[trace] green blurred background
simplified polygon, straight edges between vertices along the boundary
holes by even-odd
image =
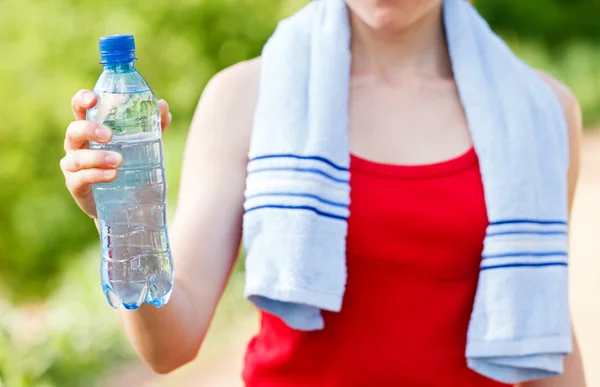
[[[171,210],[175,207],[182,150],[187,129],[198,98],[205,84],[215,72],[236,62],[256,56],[278,20],[301,6],[307,0],[194,0],[164,1],[0,0],[0,207],[0,387],[59,386],[93,386],[118,363],[133,356],[118,328],[116,317],[105,303],[99,286],[97,234],[92,222],[80,212],[67,193],[58,164],[63,154],[62,145],[65,128],[71,120],[70,97],[81,88],[92,88],[101,70],[98,60],[97,41],[99,36],[118,33],[132,33],[136,36],[138,67],[158,96],[169,101],[174,120],[164,140],[169,183],[169,201]],[[525,60],[559,78],[573,89],[583,108],[586,126],[593,127],[600,119],[600,0],[476,0],[476,5],[495,28]],[[250,309],[241,300],[242,273],[237,269],[220,312],[224,325]]]

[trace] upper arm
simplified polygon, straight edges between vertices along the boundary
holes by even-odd
[[[563,109],[567,125],[569,144],[569,156],[568,187],[568,197],[569,211],[573,203],[575,191],[579,175],[580,165],[580,150],[582,135],[582,118],[581,109],[578,100],[570,89],[558,80],[543,72],[539,71],[540,75],[548,85],[552,88],[558,99]]]
[[[568,187],[568,205],[571,210],[580,169],[580,146],[582,135],[582,123],[581,110],[578,102],[571,90],[559,81],[544,73],[540,72],[541,77],[546,81],[556,94],[563,109],[567,126],[569,143],[569,154]],[[565,386],[582,387],[586,385],[582,361],[576,336],[574,333],[574,345],[573,352],[566,357],[564,363],[564,373],[559,376],[520,384],[519,387],[560,387]]]
[[[207,85],[198,104],[188,136],[184,153],[178,204],[170,234],[175,266],[176,279],[189,295],[201,315],[212,315],[236,257],[240,244],[247,159],[251,129],[257,95],[259,72],[258,59],[238,64],[219,73]]]

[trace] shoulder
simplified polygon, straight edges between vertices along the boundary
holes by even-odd
[[[206,99],[215,100],[229,108],[236,108],[241,114],[253,111],[256,104],[258,92],[258,88],[260,76],[260,58],[256,58],[250,60],[244,61],[222,70],[212,77],[208,83],[203,93],[202,99]]]
[[[240,62],[224,69],[214,75],[207,86],[211,85],[228,86],[232,86],[233,84],[242,83],[246,86],[251,86],[253,85],[258,86],[258,82],[260,74],[261,57],[257,57],[252,59]]]
[[[577,137],[581,137],[582,129],[582,122],[581,109],[578,100],[572,91],[563,83],[552,76],[542,71],[538,70],[537,72],[544,81],[551,87],[558,99],[563,109],[569,132],[569,138]]]
[[[260,57],[250,60],[238,63],[219,72],[212,77],[204,89],[197,108],[191,130],[204,131],[209,131],[211,137],[226,136],[230,141],[238,143],[240,149],[247,149],[249,145],[253,119],[258,96],[258,89],[260,74]]]
[[[583,131],[582,116],[581,109],[578,101],[573,92],[564,84],[555,78],[543,72],[538,70],[538,73],[541,77],[552,89],[556,95],[563,109],[567,125],[569,142],[569,155],[570,162],[568,174],[569,196],[569,206],[573,205],[572,204],[579,174],[580,162],[580,148]]]

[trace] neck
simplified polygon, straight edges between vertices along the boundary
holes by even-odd
[[[452,78],[450,59],[446,43],[442,17],[442,8],[440,4],[420,18],[402,30],[390,31],[373,29],[351,11],[350,18],[352,33],[351,47],[353,56],[353,75],[372,77],[391,83],[403,82],[412,79]]]
[[[105,73],[106,72],[123,73],[135,71],[134,63],[132,62],[122,62],[120,63],[111,63],[105,64],[103,65]]]

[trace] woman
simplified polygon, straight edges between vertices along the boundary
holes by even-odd
[[[503,386],[468,369],[464,357],[467,327],[477,284],[482,245],[487,223],[481,177],[452,71],[443,28],[441,0],[347,0],[352,32],[352,63],[349,116],[349,138],[351,154],[351,215],[348,221],[347,258],[348,279],[341,313],[324,313],[326,329],[312,333],[293,330],[272,314],[261,312],[261,331],[248,346],[244,375],[247,386],[437,386],[484,387]],[[186,147],[178,208],[170,232],[175,265],[175,288],[170,302],[160,310],[144,305],[136,312],[120,312],[124,328],[138,354],[157,372],[166,373],[192,360],[197,354],[237,254],[241,236],[246,167],[260,77],[260,58],[233,66],[216,75],[206,87],[195,114]],[[113,180],[123,157],[117,154],[86,149],[87,141],[108,142],[111,130],[85,120],[85,111],[97,102],[92,92],[81,90],[71,101],[76,119],[67,129],[65,147],[67,154],[61,164],[70,193],[85,213],[96,220],[91,184]],[[570,137],[569,204],[573,198],[578,172],[581,123],[578,103],[566,86],[544,74],[540,74],[561,101]],[[540,387],[585,385],[578,350],[566,359],[564,375],[522,385]],[[172,121],[166,102],[159,102],[164,128]],[[379,202],[393,203],[391,212],[379,211]],[[459,231],[460,240],[447,237]],[[450,224],[449,218],[462,220]]]

